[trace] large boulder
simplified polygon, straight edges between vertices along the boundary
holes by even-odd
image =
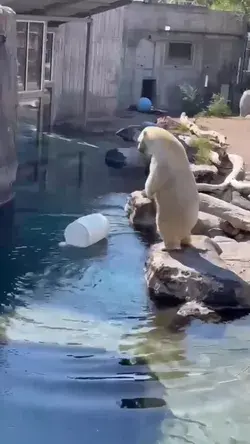
[[[155,220],[156,210],[154,201],[149,199],[143,195],[142,191],[134,191],[129,197],[127,202],[125,206],[125,211],[128,217],[130,222],[134,227],[139,229],[144,230],[156,231],[156,227]]]
[[[186,307],[178,314],[185,315],[195,314],[203,316],[212,312],[210,311],[219,312],[226,310],[250,310],[250,285],[239,276],[229,269],[224,261],[220,256],[222,250],[220,246],[212,240],[204,236],[192,236],[192,246],[184,248],[178,251],[164,251],[163,243],[154,244],[150,249],[148,258],[146,262],[145,273],[146,282],[152,299],[157,302],[170,306],[174,304],[180,305]]]
[[[240,112],[240,116],[243,117],[247,117],[250,113],[250,90],[245,90],[247,91],[244,91],[241,97],[239,104]]]
[[[200,211],[199,213],[198,220],[195,226],[192,231],[193,234],[200,235],[207,235],[210,237],[212,237],[216,235],[221,235],[223,232],[221,228],[221,224],[222,222],[220,218]]]
[[[142,154],[137,150],[136,145],[131,147],[123,148],[115,148],[108,150],[105,157],[105,161],[106,165],[113,168],[120,169],[125,167],[128,168],[140,168],[145,171],[150,161],[146,157],[146,156]]]
[[[205,165],[190,163],[190,167],[194,175],[195,179],[197,183],[205,182],[206,183],[210,183],[215,179],[218,174],[218,169],[213,165]]]
[[[238,191],[233,191],[232,194],[232,198],[231,202],[232,204],[237,206],[243,209],[250,211],[250,201],[239,193]]]
[[[117,136],[128,142],[137,142],[138,137],[141,132],[145,128],[149,126],[156,126],[156,123],[150,121],[146,121],[139,124],[129,125],[129,126],[119,129],[116,133]]]
[[[237,206],[212,196],[203,193],[199,193],[200,199],[200,210],[206,213],[208,213],[218,217],[230,223],[233,227],[243,231],[250,232],[250,211],[241,208]]]

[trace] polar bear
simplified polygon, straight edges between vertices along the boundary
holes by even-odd
[[[245,90],[242,95],[239,104],[240,112],[240,116],[243,117],[245,117],[250,114],[250,90]]]
[[[158,127],[146,127],[140,134],[138,138],[138,151],[152,156],[150,166],[149,175],[145,184],[145,195],[151,199],[155,199],[156,205],[156,221],[157,227],[167,250],[177,250],[181,249],[181,245],[191,245],[191,231],[196,224],[198,219],[199,205],[199,196],[194,176],[190,168],[189,162],[184,148],[180,141],[165,129]]]

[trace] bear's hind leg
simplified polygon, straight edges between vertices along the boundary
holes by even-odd
[[[165,245],[164,251],[179,250],[181,249],[181,240],[176,237],[171,237],[171,238],[168,236],[166,237],[162,235],[163,243],[164,241],[164,247]]]
[[[169,251],[180,250],[181,248],[181,246],[180,241],[176,241],[170,240],[172,241],[167,243],[165,242],[164,241],[165,248],[164,246],[163,251]]]
[[[191,235],[184,237],[181,241],[181,245],[186,246],[191,246],[192,242]]]
[[[163,249],[164,251],[179,250],[181,249],[181,239],[176,234],[172,234],[171,231],[172,231],[165,223],[161,223],[159,220],[157,224],[158,226],[158,230],[164,243],[165,248]]]

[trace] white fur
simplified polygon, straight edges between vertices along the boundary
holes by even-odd
[[[240,112],[240,116],[242,117],[246,117],[249,113],[250,115],[250,90],[245,90],[242,95],[239,104]]]
[[[157,226],[165,245],[168,250],[176,249],[180,249],[182,244],[190,244],[191,240],[191,231],[195,225],[198,219],[199,205],[199,197],[197,188],[193,174],[190,168],[189,162],[184,148],[181,143],[170,132],[158,127],[147,127],[141,133],[138,138],[138,147],[139,151],[151,154],[150,172],[145,184],[145,192],[148,198],[155,199],[157,211],[156,218]]]

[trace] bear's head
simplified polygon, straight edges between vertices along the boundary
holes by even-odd
[[[138,142],[138,151],[149,157],[154,156],[157,160],[157,158],[161,159],[166,156],[167,153],[171,147],[172,141],[173,143],[174,136],[166,130],[160,127],[146,127],[140,134],[137,140]]]

